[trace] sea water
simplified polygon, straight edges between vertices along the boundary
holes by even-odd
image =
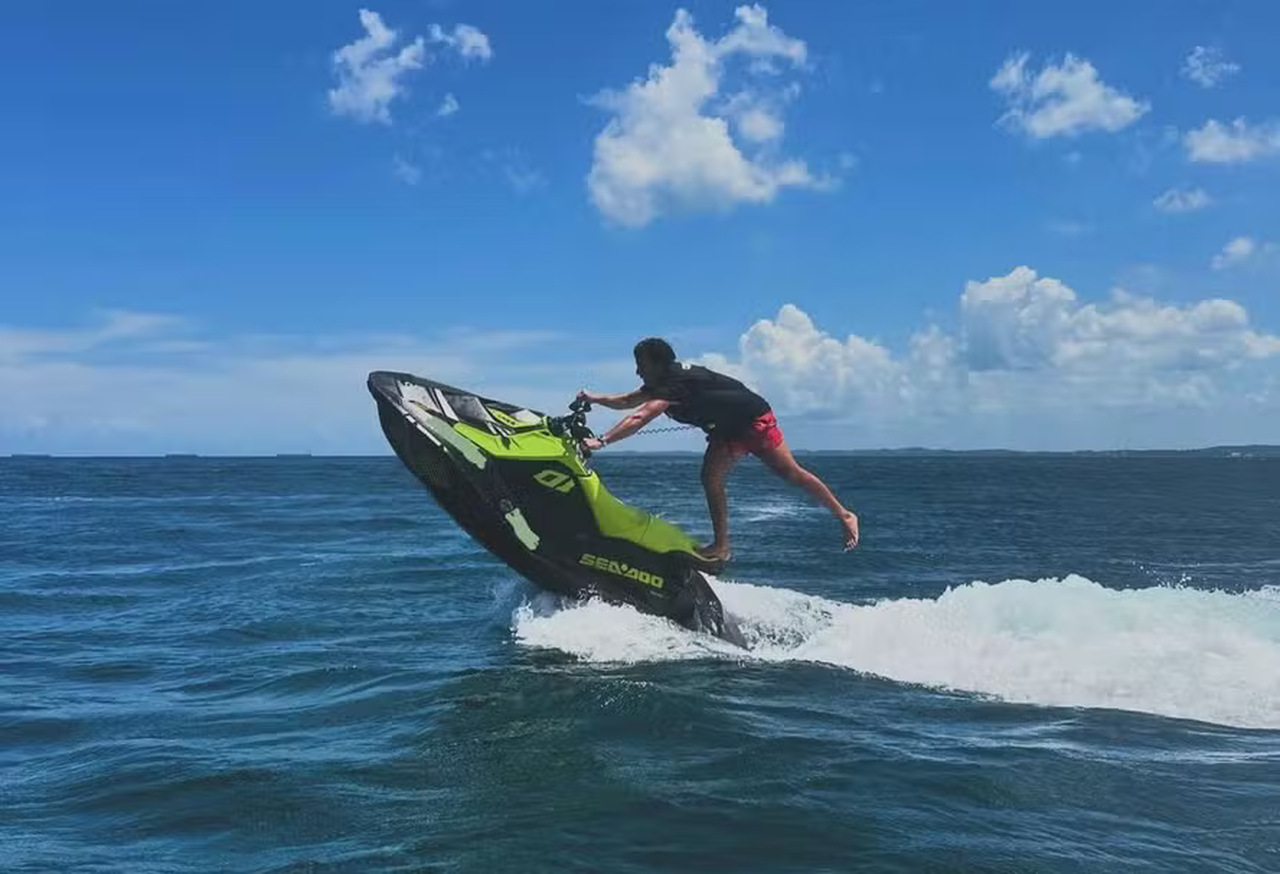
[[[838,524],[822,509],[748,459],[729,481],[734,561],[713,585],[749,640],[747,652],[624,607],[571,604],[533,589],[461,532],[395,459],[0,459],[0,871],[109,871],[1258,871],[1280,871],[1280,459],[1142,456],[872,457],[801,456],[862,518],[862,545],[845,554]],[[596,463],[615,494],[709,537],[696,456],[632,456],[602,452]]]

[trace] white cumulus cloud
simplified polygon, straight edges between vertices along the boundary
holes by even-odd
[[[1160,211],[1168,213],[1185,213],[1200,210],[1211,204],[1211,197],[1202,189],[1187,189],[1171,188],[1160,195],[1153,201],[1153,205]]]
[[[1212,88],[1241,70],[1240,66],[1227,60],[1221,49],[1214,47],[1196,46],[1186,59],[1182,68],[1183,75],[1205,88]]]
[[[1215,255],[1211,265],[1216,269],[1225,269],[1242,263],[1250,258],[1258,249],[1257,243],[1252,237],[1242,236],[1233,239],[1227,243],[1219,254]]]
[[[350,116],[362,122],[378,122],[389,124],[391,120],[389,105],[397,97],[405,93],[402,79],[408,72],[423,68],[425,47],[421,36],[395,53],[391,51],[398,39],[397,32],[386,27],[378,13],[361,8],[359,18],[366,32],[365,36],[335,52],[332,59],[339,81],[337,86],[328,92],[331,109],[337,114]]]
[[[594,104],[613,114],[595,140],[593,163],[586,180],[591,200],[604,216],[626,226],[643,226],[665,212],[677,210],[724,210],[742,203],[769,203],[785,188],[827,188],[833,183],[812,173],[802,160],[782,157],[777,150],[785,129],[782,110],[798,93],[796,86],[784,87],[778,82],[784,67],[802,67],[806,61],[806,44],[769,23],[766,10],[758,5],[737,7],[735,27],[716,41],[704,38],[695,28],[691,14],[680,8],[666,33],[671,49],[670,65],[651,64],[647,77],[620,91],[606,91],[593,98]],[[746,60],[744,75],[753,85],[722,94],[730,61]]]
[[[1280,155],[1280,122],[1272,122],[1254,125],[1242,118],[1237,118],[1227,125],[1212,119],[1198,129],[1190,131],[1183,137],[1190,161],[1208,163],[1244,163],[1271,156]]]
[[[1000,122],[1019,130],[1036,139],[1063,136],[1075,136],[1091,130],[1113,132],[1124,129],[1150,110],[1150,104],[1136,99],[1103,82],[1089,61],[1068,53],[1060,64],[1047,63],[1037,74],[1027,69],[1031,54],[1025,52],[1009,58],[989,82],[991,88],[1005,97],[1009,107]]]
[[[1280,339],[1253,333],[1244,308],[1232,300],[1212,299],[1185,306],[1165,305],[1118,290],[1107,305],[1081,303],[1074,291],[1056,278],[1040,277],[1025,265],[1004,276],[967,284],[960,299],[966,360],[970,370],[1037,370],[1065,373],[1104,375],[1121,369],[1157,375],[1225,366],[1244,359],[1280,355]]]
[[[916,332],[902,352],[857,334],[841,338],[821,329],[800,308],[788,303],[771,319],[760,319],[741,336],[736,356],[708,355],[701,360],[739,376],[766,395],[786,420],[820,422],[851,439],[953,446],[996,442],[1045,446],[1063,441],[1101,441],[1114,446],[1131,428],[1184,421],[1184,430],[1169,440],[1152,430],[1152,445],[1177,445],[1190,433],[1212,434],[1228,409],[1255,423],[1280,421],[1280,408],[1264,388],[1280,376],[1280,337],[1253,330],[1244,307],[1228,299],[1209,299],[1186,305],[1165,304],[1117,290],[1106,303],[1086,303],[1066,284],[1022,265],[1004,276],[966,283],[959,300],[958,327],[953,333],[934,325]]]

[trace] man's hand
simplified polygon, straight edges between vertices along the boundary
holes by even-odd
[[[578,392],[576,398],[579,401],[585,401],[592,404],[598,404],[600,403],[598,394],[583,389]]]
[[[603,448],[606,444],[601,440],[597,438],[587,438],[582,441],[581,445],[583,449],[591,451],[596,451]]]
[[[846,537],[845,552],[851,550],[857,547],[860,538],[859,525],[859,521],[857,515],[851,511],[846,511],[846,515],[842,519]]]

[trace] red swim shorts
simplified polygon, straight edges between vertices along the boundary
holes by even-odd
[[[735,457],[740,457],[748,453],[757,455],[766,450],[777,448],[783,441],[784,437],[773,412],[768,412],[755,419],[751,424],[749,430],[735,439],[724,441]]]

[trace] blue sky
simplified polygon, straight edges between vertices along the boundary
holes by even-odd
[[[578,388],[631,388],[630,345],[649,333],[671,336],[681,354],[735,372],[769,397],[797,448],[901,446],[1084,448],[1274,441],[1280,429],[1280,61],[1273,50],[1280,9],[1268,3],[978,4],[482,3],[417,1],[377,3],[45,3],[14,6],[2,36],[7,133],[0,146],[0,452],[385,452],[362,380],[370,368],[410,370],[544,407],[558,407]],[[695,435],[639,437],[630,448],[698,448]]]

